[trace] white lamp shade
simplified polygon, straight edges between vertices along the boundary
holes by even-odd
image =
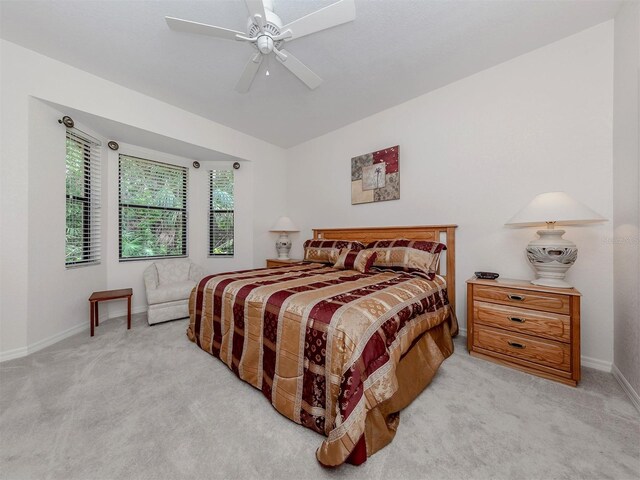
[[[508,221],[505,225],[530,226],[538,226],[550,222],[554,222],[559,225],[574,225],[601,222],[606,221],[606,219],[588,207],[572,198],[564,192],[548,192],[536,196],[526,207],[521,210]]]
[[[289,217],[281,216],[270,230],[274,232],[298,232],[299,230],[293,223]]]

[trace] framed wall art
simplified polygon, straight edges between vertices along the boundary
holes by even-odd
[[[391,200],[396,200],[400,198],[399,159],[399,145],[373,152],[351,158],[351,189],[352,205]]]

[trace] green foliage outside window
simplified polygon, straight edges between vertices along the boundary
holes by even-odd
[[[66,141],[66,221],[65,242],[65,265],[72,265],[87,262],[89,258],[90,248],[88,235],[90,226],[90,178],[89,151],[83,143],[67,136]]]
[[[213,256],[229,256],[234,254],[234,176],[232,170],[214,170],[210,172],[210,216],[209,220],[210,234],[210,239],[209,254]]]
[[[67,198],[66,203],[66,232],[65,255],[65,260],[67,264],[79,263],[83,260],[84,242],[84,212],[83,203],[77,200]]]
[[[120,259],[128,259],[150,257],[186,256],[187,237],[186,230],[186,197],[187,168],[180,167],[127,156],[120,154]]]

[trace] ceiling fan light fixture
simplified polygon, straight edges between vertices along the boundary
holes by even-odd
[[[274,47],[274,43],[272,38],[269,34],[260,35],[257,39],[256,44],[259,51],[263,54],[268,54],[272,51]]]

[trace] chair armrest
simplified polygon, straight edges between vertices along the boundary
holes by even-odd
[[[192,263],[190,267],[189,279],[193,281],[198,282],[205,276],[204,270],[198,265],[194,263]]]
[[[155,290],[158,286],[158,279],[157,270],[154,263],[144,271],[143,276],[145,286],[146,290]]]

